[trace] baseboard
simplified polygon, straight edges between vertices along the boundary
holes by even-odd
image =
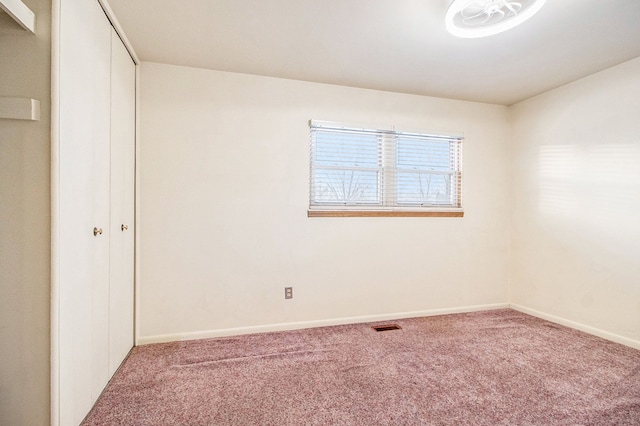
[[[505,303],[481,305],[407,312],[374,315],[353,317],[346,317],[331,319],[283,323],[223,329],[149,336],[140,336],[137,340],[138,345],[210,338],[269,332],[301,329],[328,326],[381,321],[408,318],[472,312],[509,308],[509,304]]]
[[[537,310],[516,304],[508,304],[511,308],[520,312],[527,314],[555,323],[606,339],[618,343],[637,349],[640,349],[640,341],[635,340],[580,323],[560,317],[542,312]]]

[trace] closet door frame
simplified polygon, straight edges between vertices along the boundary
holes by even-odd
[[[61,141],[61,75],[61,9],[73,9],[88,0],[52,0],[52,25],[51,76],[52,87],[51,100],[51,255],[51,310],[50,315],[51,347],[51,390],[50,394],[51,412],[51,426],[61,426],[60,411],[62,395],[60,378],[61,372],[60,346],[61,318],[60,307],[62,295],[61,290],[61,231],[62,211],[60,182],[61,184],[61,159],[60,155]],[[115,16],[107,0],[92,0],[98,3],[131,57],[135,67],[135,85],[136,89],[135,100],[135,170],[134,174],[136,193],[138,188],[139,178],[138,166],[139,116],[139,69],[140,61]],[[134,261],[134,318],[133,345],[138,343],[138,319],[136,315],[138,308],[138,288],[136,284],[139,272],[137,256]],[[138,215],[135,214],[134,254],[139,234]],[[138,197],[134,195],[135,199],[134,211],[138,211],[139,203]]]

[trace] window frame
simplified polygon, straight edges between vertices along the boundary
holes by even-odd
[[[462,152],[464,136],[460,134],[443,135],[434,133],[398,131],[394,129],[377,129],[325,121],[310,120],[309,187],[309,200],[308,217],[464,217],[464,211],[462,205]],[[378,202],[374,203],[345,202],[341,203],[321,201],[314,197],[317,192],[316,173],[320,170],[371,170],[371,168],[352,166],[328,166],[314,161],[317,147],[316,140],[317,132],[334,132],[340,134],[354,133],[358,134],[375,135],[377,139],[379,158],[377,184]],[[448,175],[451,182],[448,193],[449,203],[437,203],[399,202],[398,173],[412,173],[434,175]],[[398,155],[399,143],[403,138],[437,142],[449,142],[448,164],[453,167],[446,170],[422,170],[398,166]]]

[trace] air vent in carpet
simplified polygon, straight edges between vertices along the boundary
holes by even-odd
[[[378,332],[385,331],[397,330],[401,329],[401,327],[395,324],[390,324],[386,325],[380,325],[371,327],[376,331]]]

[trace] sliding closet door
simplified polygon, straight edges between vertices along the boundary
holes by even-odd
[[[58,226],[56,242],[58,285],[57,371],[60,425],[77,425],[87,413],[109,379],[108,368],[108,333],[109,267],[109,198],[110,68],[111,27],[97,1],[62,1],[60,14],[58,80],[59,78],[59,146],[57,172],[57,208]]]
[[[61,426],[77,426],[83,420],[134,344],[134,240],[135,110],[135,65],[97,0],[58,0],[56,23],[58,37],[54,39],[53,77],[57,80],[57,96],[53,97],[57,131],[52,158],[53,249],[52,254],[52,423]]]
[[[109,315],[110,305],[109,297],[110,277],[110,236],[108,230],[110,215],[110,86],[111,27],[101,8],[96,7],[96,17],[93,65],[93,89],[95,94],[93,111],[94,133],[92,139],[94,152],[93,167],[93,207],[94,227],[91,231],[94,235],[92,267],[93,306],[92,313],[92,339],[93,361],[92,373],[93,377],[92,390],[92,398],[98,397],[110,378],[108,370],[109,359],[108,354],[108,345],[109,325],[106,319]]]
[[[129,54],[114,30],[112,30],[111,53],[111,212],[110,237],[111,250],[109,310],[109,374],[113,375],[132,347],[134,339],[134,285],[134,210],[135,142],[135,66]]]

